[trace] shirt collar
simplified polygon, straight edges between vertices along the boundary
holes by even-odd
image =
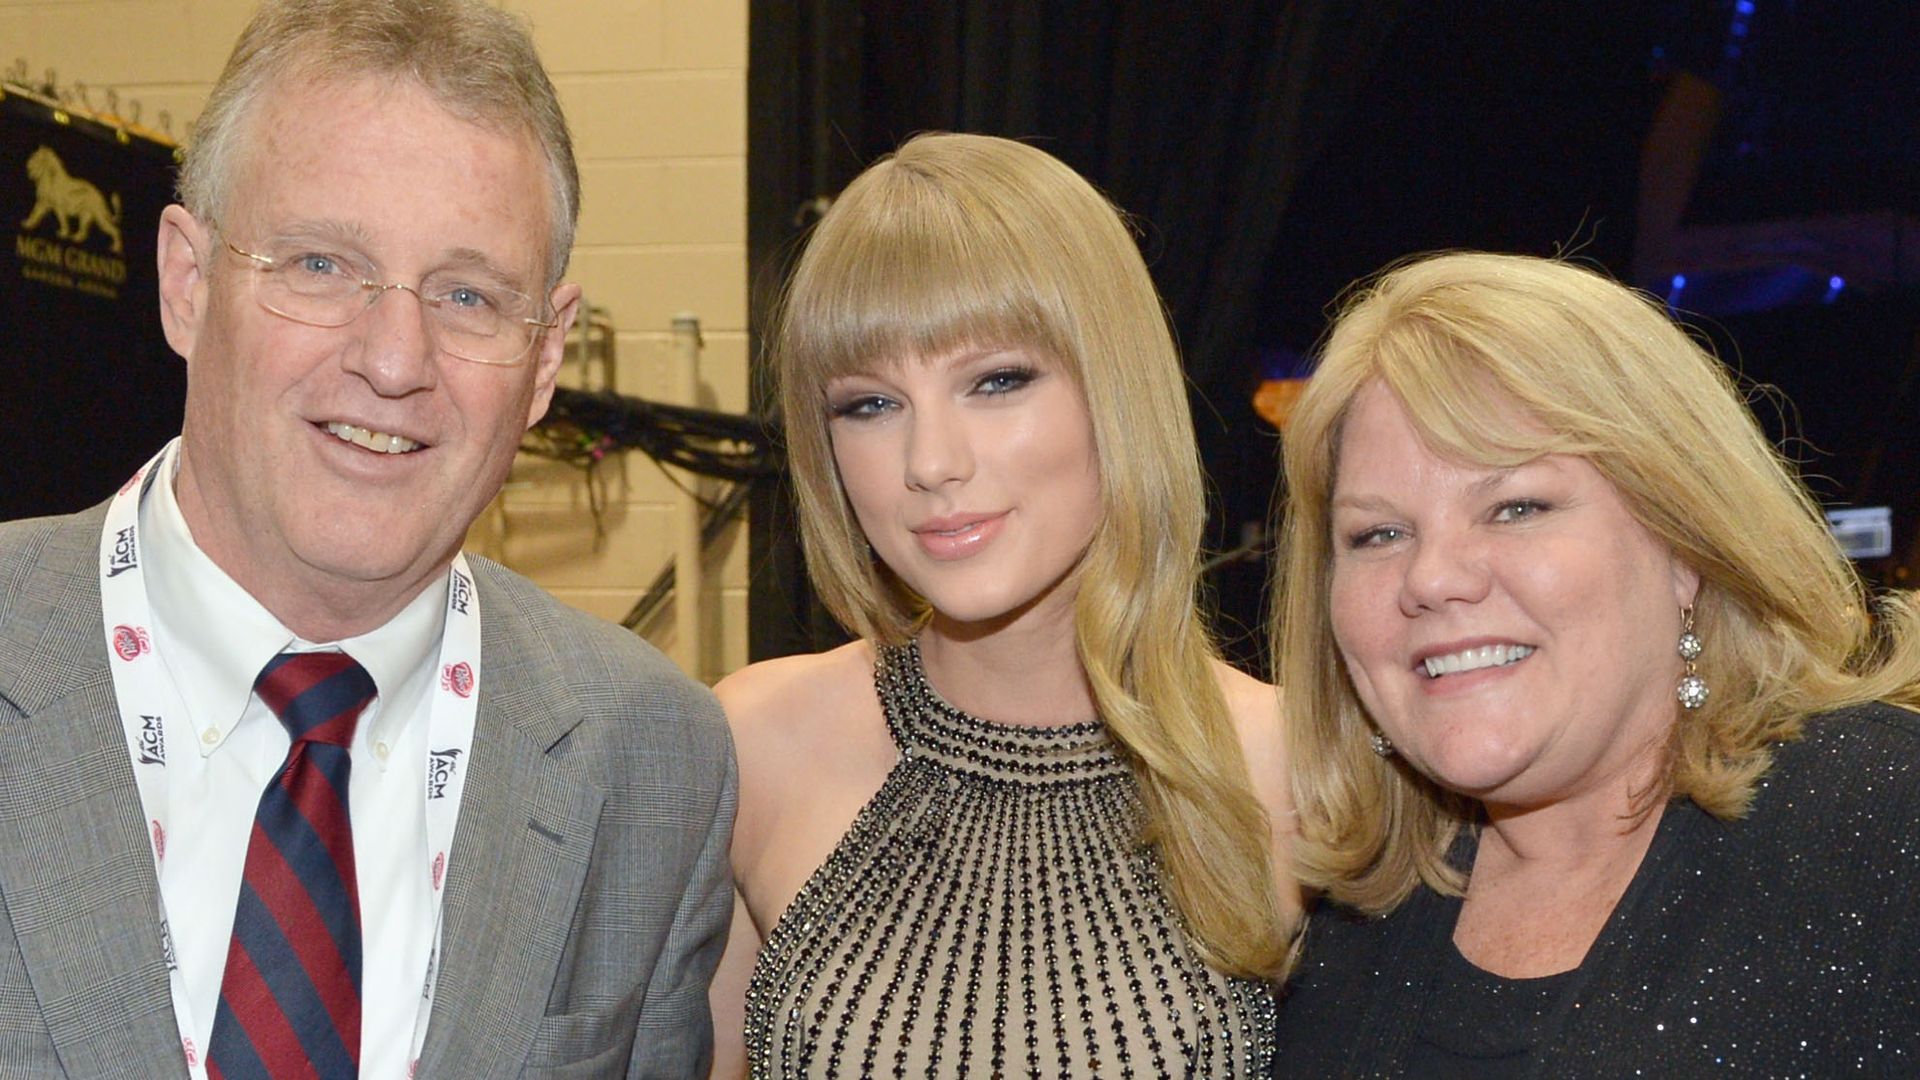
[[[382,707],[390,702],[428,699],[411,684],[427,676],[444,629],[447,580],[442,574],[387,622],[364,634],[336,642],[316,643],[301,640],[206,555],[193,538],[172,488],[180,454],[177,440],[166,453],[140,507],[139,523],[149,557],[142,560],[153,618],[162,634],[160,651],[198,732],[195,742],[204,757],[218,749],[242,717],[252,697],[254,681],[267,662],[280,652],[339,649],[366,668],[378,691],[360,728],[367,740],[392,744],[417,709]]]

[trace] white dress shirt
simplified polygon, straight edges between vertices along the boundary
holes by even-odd
[[[167,745],[199,752],[172,754],[167,766],[171,820],[160,887],[192,1014],[192,1035],[200,1046],[209,1045],[253,822],[260,794],[286,758],[290,740],[283,726],[251,689],[263,665],[281,651],[339,650],[367,669],[379,691],[359,721],[350,750],[349,804],[362,923],[362,1078],[405,1078],[409,1069],[413,1029],[433,942],[436,912],[428,868],[424,788],[432,682],[444,625],[447,585],[444,575],[379,629],[335,643],[311,643],[299,639],[207,557],[194,541],[171,487],[177,452],[163,466],[139,510],[154,643],[186,710],[167,721]]]

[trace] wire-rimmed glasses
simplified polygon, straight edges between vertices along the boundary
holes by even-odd
[[[254,266],[251,288],[256,302],[271,313],[305,325],[330,329],[351,323],[389,291],[398,289],[415,295],[432,319],[437,347],[453,357],[495,367],[517,365],[527,357],[539,330],[555,328],[559,323],[536,317],[545,303],[489,280],[488,274],[434,271],[413,286],[373,280],[371,268],[352,256],[295,246],[269,254],[246,251],[228,240],[225,247]]]

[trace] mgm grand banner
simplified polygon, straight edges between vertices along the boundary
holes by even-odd
[[[165,344],[158,313],[154,243],[160,211],[171,199],[174,167],[171,147],[74,114],[47,100],[0,85],[0,228],[7,234],[0,252],[0,520],[81,509],[108,496],[180,426],[185,382],[184,364]]]

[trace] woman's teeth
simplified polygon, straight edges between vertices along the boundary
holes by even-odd
[[[404,437],[378,432],[339,422],[331,422],[326,425],[326,430],[338,438],[378,453],[396,454],[408,452],[418,448],[419,444]]]
[[[1534,647],[1521,645],[1489,645],[1440,656],[1429,657],[1424,662],[1426,673],[1432,678],[1514,663],[1535,652]]]

